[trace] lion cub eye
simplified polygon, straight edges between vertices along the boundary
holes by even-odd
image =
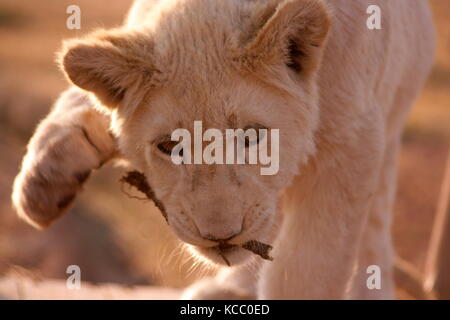
[[[250,146],[257,145],[263,140],[266,134],[267,128],[263,126],[258,124],[253,124],[255,125],[250,125],[246,126],[243,130],[246,132],[250,129],[254,129],[251,132],[255,133],[255,138],[251,139],[250,140],[250,136],[246,135],[245,138],[245,148],[249,148]],[[262,130],[260,132],[260,129],[264,129]]]
[[[179,143],[176,141],[167,140],[165,141],[159,142],[157,145],[158,150],[163,153],[167,155],[171,155],[173,148]],[[182,151],[183,153],[182,149],[179,154],[182,156]]]

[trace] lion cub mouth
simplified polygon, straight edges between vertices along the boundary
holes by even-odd
[[[263,259],[272,261],[274,259],[268,254],[272,250],[272,246],[265,244],[255,240],[252,240],[247,242],[242,245],[236,245],[225,243],[221,243],[214,247],[211,247],[218,253],[228,266],[231,265],[225,255],[229,253],[240,248],[250,251],[255,254],[260,256]]]
[[[226,251],[230,251],[234,249],[239,247],[240,246],[226,243],[220,243],[220,244],[214,247],[215,248],[225,253]]]

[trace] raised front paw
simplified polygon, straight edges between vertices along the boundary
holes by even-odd
[[[108,131],[108,119],[96,110],[76,92],[70,90],[61,96],[55,111],[48,116],[39,126],[28,145],[27,152],[23,160],[20,172],[15,180],[12,197],[14,206],[20,216],[33,225],[39,228],[46,227],[66,210],[92,171],[114,156],[115,152],[115,143]]]

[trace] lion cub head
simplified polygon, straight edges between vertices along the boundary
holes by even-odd
[[[163,1],[140,21],[120,29],[96,32],[86,38],[66,42],[61,58],[61,64],[67,76],[73,84],[95,95],[103,107],[111,112],[112,128],[121,152],[134,166],[145,174],[158,199],[166,209],[170,226],[180,239],[190,244],[193,249],[217,263],[224,263],[214,249],[219,243],[230,263],[235,264],[245,260],[248,254],[237,246],[250,240],[268,242],[276,213],[278,195],[298,172],[299,166],[314,150],[314,134],[318,121],[316,76],[330,23],[327,9],[321,0],[245,1],[180,0],[176,1]],[[260,175],[260,165],[240,164],[175,164],[170,155],[172,146],[171,132],[182,127],[193,134],[195,121],[201,121],[204,130],[214,128],[223,132],[227,129],[263,128],[279,130],[279,171],[273,175]]]

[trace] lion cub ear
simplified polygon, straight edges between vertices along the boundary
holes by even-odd
[[[246,43],[243,58],[253,68],[266,65],[275,65],[281,62],[296,72],[304,76],[308,76],[318,68],[331,24],[331,17],[328,8],[323,0],[285,0],[283,1],[269,1],[269,4],[262,7],[254,15],[250,30],[246,37]]]
[[[123,99],[126,92],[131,87],[142,84],[149,86],[155,85],[154,75],[159,72],[152,63],[153,46],[151,41],[144,34],[128,32],[121,30],[98,31],[84,39],[78,39],[66,41],[59,58],[60,65],[70,81],[81,89],[94,93],[105,106],[112,108],[117,107]]]

